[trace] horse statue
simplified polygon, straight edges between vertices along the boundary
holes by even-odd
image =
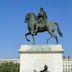
[[[30,40],[26,37],[29,35],[31,35],[33,40],[33,44],[35,44],[35,40],[34,36],[36,36],[37,35],[35,31],[36,25],[38,25],[37,28],[38,26],[37,30],[38,28],[37,33],[38,33],[47,31],[50,35],[50,36],[47,40],[47,44],[48,42],[52,37],[55,38],[56,42],[57,45],[58,43],[58,39],[56,35],[54,34],[55,30],[56,27],[58,34],[61,36],[59,37],[63,37],[63,35],[59,27],[59,24],[56,22],[54,23],[50,21],[46,22],[48,23],[44,25],[46,26],[42,26],[38,21],[37,18],[33,12],[29,12],[31,13],[27,13],[25,17],[25,23],[29,24],[28,25],[28,28],[29,32],[25,34],[25,37],[28,42],[30,42]]]
[[[48,67],[49,66],[45,65],[43,70],[39,71],[40,72],[50,72],[48,71]],[[38,71],[34,70],[32,71],[36,72]]]

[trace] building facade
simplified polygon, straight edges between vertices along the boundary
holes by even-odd
[[[67,58],[64,57],[63,60],[63,71],[66,72],[72,72],[72,58],[69,57]]]
[[[0,59],[0,63],[11,62],[16,63],[20,63],[19,59]]]

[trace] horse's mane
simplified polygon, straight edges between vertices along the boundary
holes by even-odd
[[[31,12],[27,13],[30,14],[34,16],[35,19],[36,17],[35,13]]]

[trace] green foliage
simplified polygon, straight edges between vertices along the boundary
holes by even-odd
[[[5,63],[1,63],[0,66],[0,72],[19,72],[19,66],[21,66],[17,63],[9,62],[3,62]]]

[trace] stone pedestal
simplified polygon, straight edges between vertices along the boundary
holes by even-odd
[[[19,48],[20,58],[20,72],[35,72],[32,70],[36,70],[38,72],[43,69],[44,69],[44,65],[47,65],[48,67],[48,71],[51,72],[63,72],[63,51],[64,51],[61,45],[22,45],[20,49]]]

